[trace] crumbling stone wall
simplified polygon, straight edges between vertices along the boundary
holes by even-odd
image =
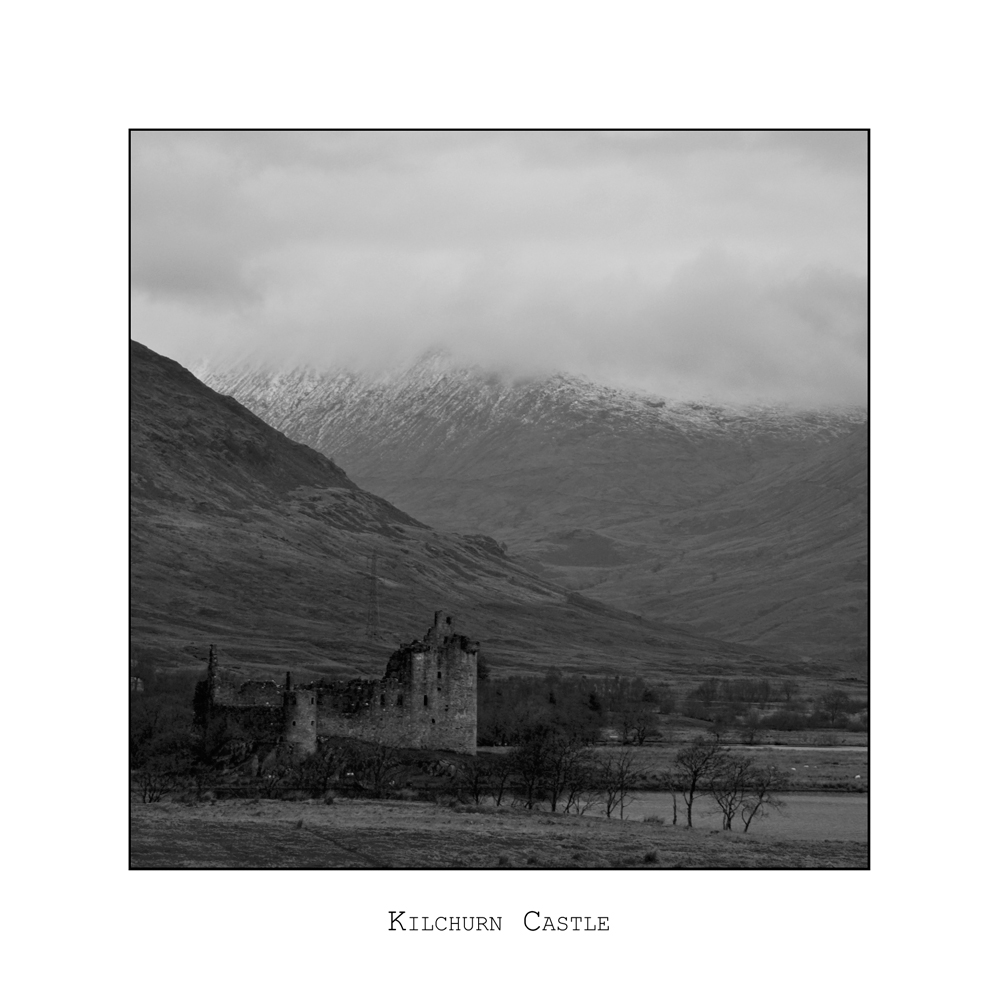
[[[280,709],[282,741],[307,754],[316,750],[319,738],[338,736],[380,741],[404,747],[443,749],[475,754],[477,735],[477,672],[478,644],[454,632],[451,619],[438,612],[424,639],[401,645],[391,656],[382,680],[356,679],[341,683],[320,682],[294,688],[288,673],[283,691],[273,682],[240,682],[231,675],[220,672],[210,657],[208,684],[210,713],[269,710],[269,714]]]
[[[201,725],[227,718],[237,722],[242,730],[254,734],[258,739],[277,742],[283,738],[285,729],[285,709],[282,689],[274,681],[246,681],[237,672],[218,667],[213,647],[210,653],[207,680],[199,683],[195,700],[195,721]]]

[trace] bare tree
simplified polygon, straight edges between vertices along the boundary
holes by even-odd
[[[676,826],[678,817],[676,779],[672,770],[668,768],[663,775],[669,793],[672,799],[672,825]]]
[[[514,771],[519,779],[518,790],[526,808],[530,810],[534,808],[534,804],[545,796],[546,786],[550,764],[546,742],[546,733],[538,732],[522,744],[511,754]]]
[[[734,724],[736,719],[734,709],[732,705],[727,703],[716,707],[712,713],[711,722],[709,727],[709,731],[715,741],[720,741],[727,736],[728,731]]]
[[[569,763],[566,770],[565,781],[566,800],[563,812],[569,813],[572,809],[580,816],[601,799],[597,788],[598,780],[594,755],[589,747],[580,747]]]
[[[158,703],[142,697],[132,697],[130,705],[129,730],[129,749],[130,767],[136,780],[143,803],[158,802],[165,793],[179,787],[189,774],[194,763],[190,717],[186,710],[179,705]]]
[[[554,732],[549,735],[545,742],[546,780],[548,784],[548,797],[551,807],[551,812],[555,812],[563,793],[568,791],[570,785],[578,787],[583,776],[581,772],[586,770],[585,763],[589,756],[588,748],[580,739],[572,735]]]
[[[791,702],[798,693],[799,689],[799,685],[795,680],[789,679],[782,680],[781,689],[786,702]]]
[[[279,793],[291,784],[289,767],[275,763],[267,767],[262,767],[256,780],[257,793],[268,799],[278,797]]]
[[[743,720],[741,728],[741,737],[744,743],[751,746],[755,744],[758,736],[762,728],[762,722],[760,713],[755,709],[750,708],[746,713]]]
[[[747,832],[752,821],[757,816],[767,816],[767,808],[780,811],[784,803],[775,795],[781,789],[781,781],[777,768],[755,768],[748,777],[747,790],[741,805],[741,818],[744,824],[744,832]]]
[[[357,757],[353,767],[370,783],[372,795],[376,798],[383,798],[389,784],[389,773],[400,764],[398,748],[392,743],[380,741],[358,743],[356,752]]]
[[[598,773],[595,767],[586,783],[572,794],[567,800],[565,811],[569,813],[571,809],[574,814],[580,816],[584,815],[592,808],[599,806],[603,807],[605,800],[605,796],[599,785]]]
[[[840,718],[847,713],[850,706],[850,697],[846,691],[839,689],[833,689],[822,696],[819,701],[820,709],[829,719],[831,725],[835,725]]]
[[[759,708],[764,709],[771,700],[772,695],[771,684],[769,680],[765,678],[761,678],[756,681],[755,699]]]
[[[301,784],[309,788],[312,794],[323,797],[339,776],[354,751],[350,745],[343,743],[334,743],[323,746],[298,765],[298,777]]]
[[[599,765],[599,779],[604,798],[606,816],[610,819],[617,808],[620,817],[623,821],[625,807],[632,798],[630,792],[634,790],[639,780],[644,776],[644,771],[637,765],[637,751],[627,746],[621,746],[601,758]]]
[[[478,756],[471,760],[463,763],[460,772],[460,789],[472,797],[474,803],[478,805],[490,795],[494,773],[494,763],[492,757]]]
[[[656,726],[659,717],[646,702],[636,702],[627,705],[622,709],[621,722],[622,742],[628,744],[642,745],[646,739],[657,735]]]
[[[756,769],[751,756],[727,754],[722,764],[714,771],[709,780],[709,788],[722,813],[723,820],[722,830],[731,830],[733,818],[743,805],[750,791],[751,779]]]
[[[682,792],[687,811],[687,826],[692,827],[692,810],[694,798],[707,789],[712,777],[720,766],[726,752],[717,740],[711,741],[699,738],[678,752],[676,759],[676,767],[680,775]]]
[[[505,794],[509,788],[510,780],[515,771],[517,764],[515,752],[504,752],[493,755],[490,771],[490,791],[497,808],[501,805]]]
[[[165,792],[172,791],[177,785],[177,777],[173,770],[161,761],[150,759],[139,768],[135,775],[141,797],[141,801],[145,804],[159,802]]]
[[[604,689],[612,711],[617,718],[622,743],[640,745],[648,738],[654,735],[658,714],[657,694],[640,680],[617,677]]]

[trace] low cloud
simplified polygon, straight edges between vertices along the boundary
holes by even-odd
[[[431,349],[448,349],[460,360],[525,375],[564,369],[673,396],[779,400],[805,406],[864,402],[867,382],[866,157],[863,134],[683,133],[135,133],[133,139],[133,337],[187,364],[206,357],[260,356],[272,362],[392,368]]]

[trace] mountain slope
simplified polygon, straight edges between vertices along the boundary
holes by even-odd
[[[629,611],[731,640],[780,649],[789,657],[844,665],[865,660],[867,653],[867,420],[863,411],[813,412],[676,403],[564,376],[514,383],[432,357],[409,369],[374,378],[347,372],[236,370],[204,370],[205,381],[232,394],[274,426],[340,461],[357,481],[433,525],[495,536],[526,567],[554,582]]]
[[[437,532],[351,481],[336,463],[278,433],[234,400],[212,391],[179,365],[134,342],[131,346],[131,624],[133,648],[140,657],[165,664],[194,666],[210,641],[218,645],[223,662],[261,673],[290,668],[300,674],[382,673],[390,649],[422,633],[432,611],[442,607],[456,616],[459,629],[478,639],[498,672],[553,669],[636,674],[666,679],[723,671],[782,672],[780,658],[632,616],[575,596],[507,559],[491,539]],[[375,643],[365,638],[368,558],[376,547],[379,553],[379,593],[384,640]]]

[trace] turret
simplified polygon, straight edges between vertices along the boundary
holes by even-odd
[[[440,645],[449,637],[454,634],[454,629],[451,616],[445,616],[444,611],[435,611],[434,618],[434,623],[427,633],[424,640],[428,644],[434,646]]]

